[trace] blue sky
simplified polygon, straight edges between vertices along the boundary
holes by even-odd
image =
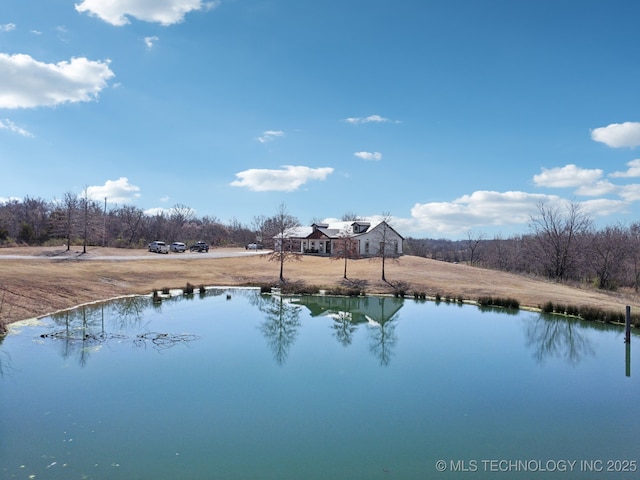
[[[529,220],[541,200],[550,206],[579,201],[600,225],[636,222],[640,211],[640,3],[635,0],[439,0],[225,0],[213,1],[191,0],[3,0],[0,15],[0,201],[28,196],[51,200],[87,188],[93,198],[113,205],[132,204],[152,213],[180,204],[226,222],[234,219],[248,225],[256,215],[274,215],[281,204],[304,224],[353,212],[368,218],[390,213],[393,225],[403,236],[462,239],[471,233],[489,238],[529,232]]]

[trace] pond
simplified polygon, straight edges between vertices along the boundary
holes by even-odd
[[[640,423],[636,409],[640,398],[638,336],[625,345],[623,328],[527,312],[388,297],[347,298],[324,296],[286,298],[260,294],[259,290],[214,288],[193,296],[175,295],[155,304],[150,297],[132,297],[86,306],[13,327],[0,346],[0,479],[261,479],[451,479],[636,478],[640,453]]]

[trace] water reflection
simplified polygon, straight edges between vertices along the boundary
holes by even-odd
[[[67,310],[51,316],[57,326],[63,327],[64,329],[41,335],[41,338],[55,339],[59,341],[60,351],[62,358],[68,358],[75,355],[80,366],[85,367],[93,350],[97,349],[111,337],[106,333],[104,322],[104,304],[91,305],[87,305],[71,310]]]
[[[260,311],[264,313],[266,317],[260,326],[260,330],[267,340],[270,349],[276,362],[280,365],[284,364],[288,355],[289,350],[294,343],[298,334],[298,330],[301,326],[300,315],[300,307],[294,304],[288,299],[278,296],[273,297],[267,296],[256,296],[256,303]]]
[[[640,384],[622,378],[622,329],[523,312],[518,317],[481,314],[474,308],[382,297],[283,297],[223,288],[204,296],[163,298],[160,315],[149,297],[84,307],[29,326],[22,335],[8,335],[0,347],[12,355],[12,371],[0,380],[0,403],[9,414],[0,417],[0,431],[12,435],[0,448],[1,478],[187,478],[297,479],[302,478],[436,478],[434,465],[439,458],[588,458],[637,456],[637,421],[630,413],[640,394]],[[167,334],[188,331],[203,336],[201,341],[167,351],[165,345],[185,338]],[[586,360],[577,368],[566,368],[566,358]],[[553,471],[537,472],[534,477],[557,478]],[[80,368],[74,361],[83,354],[89,368]],[[617,408],[602,408],[608,402],[615,391]],[[73,359],[66,362],[58,357],[58,347]],[[126,339],[107,340],[109,333],[126,335]],[[464,478],[448,471],[439,477]],[[101,340],[99,354],[90,347]],[[587,357],[597,348],[597,362]]]
[[[528,346],[534,349],[533,356],[540,365],[547,359],[555,357],[564,359],[569,365],[577,365],[584,357],[591,357],[595,355],[595,349],[591,340],[581,332],[584,328],[580,320],[557,316],[542,314],[537,319],[527,322],[525,332]]]
[[[370,350],[379,360],[380,364],[387,367],[390,363],[394,348],[397,342],[397,336],[395,333],[395,329],[398,324],[394,321],[396,317],[391,317],[391,318],[382,323],[373,323],[368,325],[368,329],[371,337]]]
[[[392,297],[347,297],[310,296],[298,298],[296,302],[306,307],[312,317],[325,316],[333,319],[332,329],[334,330],[334,336],[343,347],[351,344],[359,324],[366,324],[370,337],[370,350],[378,359],[381,365],[386,366],[390,363],[397,340],[395,329],[397,324],[398,314],[404,303],[403,299]]]
[[[353,321],[353,316],[351,312],[341,311],[332,315],[334,322],[331,327],[334,331],[333,335],[342,346],[346,347],[352,344],[353,339],[353,335],[357,329],[357,325]]]
[[[112,323],[114,327],[119,329],[130,328],[141,323],[145,312],[149,305],[149,301],[148,297],[138,296],[133,296],[120,299],[112,303]]]
[[[405,300],[393,297],[349,297],[315,296],[288,297],[265,295],[254,289],[234,290],[234,295],[245,297],[248,303],[260,311],[263,316],[258,328],[265,339],[276,363],[281,366],[286,362],[291,348],[295,343],[302,325],[301,314],[329,318],[332,337],[345,348],[352,345],[359,330],[366,331],[370,351],[383,367],[391,364],[398,341],[397,327]],[[50,332],[41,335],[43,341],[58,341],[61,357],[76,358],[81,367],[87,365],[91,355],[114,339],[121,342],[127,339],[134,346],[151,348],[159,350],[201,339],[197,335],[157,332],[150,326],[149,311],[159,314],[165,306],[184,301],[190,302],[226,294],[231,299],[229,289],[207,289],[195,295],[164,295],[161,302],[153,302],[150,296],[133,296],[102,303],[87,305],[50,316],[55,325]],[[527,347],[533,350],[533,357],[540,365],[555,357],[575,366],[585,358],[595,356],[595,348],[587,329],[605,329],[609,327],[594,323],[586,324],[580,320],[544,314],[524,322],[524,333]],[[480,311],[516,315],[518,311],[486,307]],[[9,362],[0,358],[0,375]],[[630,352],[625,352],[627,370],[630,363]],[[128,337],[127,332],[135,332]]]
[[[10,360],[9,353],[2,349],[2,344],[5,338],[5,335],[0,335],[0,377],[4,376],[4,374],[8,372],[10,368]]]
[[[63,326],[69,334],[80,325],[85,329],[95,331],[106,332],[107,326],[113,330],[120,330],[132,328],[140,324],[144,317],[146,308],[151,304],[148,296],[133,296],[115,299],[111,301],[85,305],[69,310],[62,311],[49,316],[58,326]]]
[[[625,345],[625,376],[630,378],[631,374],[631,346],[630,342],[626,342]]]
[[[62,358],[76,357],[78,364],[82,367],[86,366],[90,358],[91,354],[108,345],[111,340],[122,341],[130,338],[124,332],[137,328],[146,328],[143,324],[146,310],[151,306],[161,308],[158,303],[154,302],[147,296],[130,296],[99,303],[83,305],[74,309],[58,312],[50,316],[55,325],[55,330],[40,335],[41,340],[57,340]],[[147,332],[136,334],[131,343],[137,347],[146,347],[150,344],[155,350],[159,350],[201,339],[197,336],[183,333],[179,334],[173,334],[162,332]],[[168,296],[162,299],[167,302],[176,302],[186,299],[188,296]]]
[[[134,341],[135,346],[145,348],[149,346],[158,351],[171,348],[180,343],[187,344],[196,340],[203,338],[197,335],[184,333],[180,334],[172,334],[160,332],[149,332],[137,335]]]
[[[495,314],[493,313],[502,314],[516,316],[520,314],[520,310],[515,308],[507,308],[498,306],[494,306],[478,305],[477,307],[480,312],[484,313],[488,313]]]

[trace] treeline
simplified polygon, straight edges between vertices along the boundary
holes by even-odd
[[[627,225],[617,225],[595,228],[592,219],[576,204],[570,204],[565,207],[552,207],[542,203],[538,205],[538,214],[530,218],[530,231],[525,234],[506,238],[496,237],[491,240],[469,231],[465,240],[452,241],[441,239],[406,239],[405,253],[455,263],[464,263],[497,270],[544,277],[560,282],[572,282],[591,285],[599,289],[614,290],[621,288],[632,288],[637,292],[640,288],[640,221]]]
[[[49,201],[39,198],[28,198],[0,203],[0,245],[75,245],[132,248],[146,247],[151,241],[158,240],[169,242],[178,241],[189,243],[202,240],[213,246],[241,246],[256,241],[256,237],[265,227],[266,217],[256,217],[256,226],[247,226],[236,220],[224,223],[215,217],[205,216],[198,219],[193,209],[179,204],[153,215],[147,215],[140,208],[129,205],[110,207],[90,199],[66,193],[61,201]]]
[[[589,284],[601,289],[633,288],[640,291],[640,222],[595,228],[591,217],[575,202],[562,207],[540,203],[536,214],[530,218],[529,232],[508,238],[496,237],[490,240],[469,230],[465,240],[425,239],[405,238],[404,253],[454,263],[463,263],[521,274],[540,276],[562,282],[568,281]],[[193,209],[179,204],[153,215],[146,214],[140,208],[129,205],[110,207],[83,196],[67,193],[61,200],[49,201],[39,198],[27,198],[0,203],[0,245],[89,245],[140,249],[153,240],[191,242],[202,240],[213,246],[241,246],[258,241],[266,244],[278,230],[278,217],[255,216],[250,226],[235,220],[224,223],[216,217],[197,217]],[[343,215],[343,220],[359,218],[353,212]]]

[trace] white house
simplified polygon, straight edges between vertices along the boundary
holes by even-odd
[[[384,221],[375,222],[359,221],[325,223],[293,228],[286,231],[283,237],[285,249],[307,254],[332,255],[344,254],[348,250],[350,256],[381,256],[383,247],[385,255],[396,256],[403,254],[403,237]],[[281,239],[275,238],[276,249]]]

